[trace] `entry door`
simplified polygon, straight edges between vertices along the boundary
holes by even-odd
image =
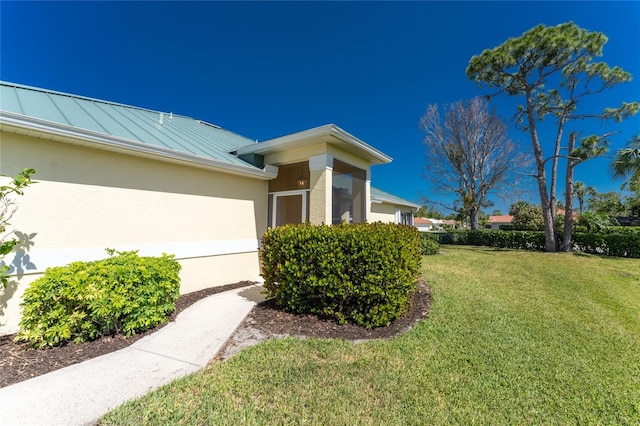
[[[307,221],[307,191],[287,191],[272,193],[271,214],[270,226],[275,227],[282,226],[288,224],[299,224]]]

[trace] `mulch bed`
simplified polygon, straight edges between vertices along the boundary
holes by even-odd
[[[243,325],[248,325],[268,335],[275,336],[283,336],[281,335],[320,338],[329,338],[356,341],[368,339],[383,339],[395,336],[411,329],[416,322],[428,315],[430,304],[430,295],[426,284],[421,280],[418,284],[416,293],[414,293],[410,310],[404,315],[388,326],[371,329],[351,324],[339,324],[334,321],[326,319],[321,319],[313,315],[306,315],[287,313],[276,306],[273,300],[268,300],[257,305],[251,312]]]
[[[355,341],[377,338],[388,338],[407,331],[418,321],[427,316],[430,304],[430,296],[428,288],[422,280],[418,282],[418,291],[414,294],[409,312],[388,326],[371,329],[349,324],[342,325],[310,315],[298,315],[285,312],[277,307],[272,301],[266,301],[255,306],[221,353],[227,354],[218,360],[226,358],[234,351],[230,347],[243,347],[237,344],[244,332],[258,330],[261,339],[280,336],[296,336],[322,338],[335,338]],[[13,342],[14,335],[0,336],[0,388],[16,383],[83,361],[127,347],[139,339],[160,329],[162,325],[143,333],[126,338],[120,335],[108,336],[78,345],[71,343],[61,346],[42,350],[34,349],[25,344]],[[254,282],[241,282],[203,290],[180,296],[176,303],[176,310],[171,316],[172,322],[180,312],[202,298],[221,292],[252,285]]]
[[[25,343],[17,343],[13,342],[15,335],[0,336],[0,388],[16,383],[62,368],[127,347],[141,338],[158,330],[163,327],[166,323],[145,332],[128,337],[121,335],[105,336],[96,340],[79,344],[69,343],[61,346],[45,349],[33,349]],[[210,288],[182,295],[176,301],[176,309],[171,316],[171,321],[174,321],[178,314],[197,301],[205,297],[222,292],[255,284],[251,282],[241,282],[223,286]]]

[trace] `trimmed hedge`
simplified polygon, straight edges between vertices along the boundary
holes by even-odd
[[[434,255],[438,253],[440,246],[437,235],[424,232],[419,232],[421,243],[421,255]]]
[[[415,289],[420,263],[420,239],[416,228],[401,225],[374,223],[370,224],[346,224],[330,226],[290,225],[268,230],[263,237],[261,255],[266,292],[280,306],[294,313],[311,314],[336,320],[340,323],[348,322],[371,328],[390,324],[408,310],[411,296]]]
[[[640,258],[640,232],[626,231],[621,232],[593,233],[574,233],[573,238],[573,242],[574,250],[587,253],[597,254],[620,257]]]
[[[432,234],[437,236],[440,244],[459,245],[472,245],[492,247],[543,251],[545,247],[545,232],[537,231],[469,230],[460,230],[453,232]],[[610,229],[606,229],[596,233],[573,232],[573,250],[580,252],[621,257],[640,258],[640,230],[636,228],[627,228],[618,227]]]
[[[48,268],[42,277],[34,281],[26,290],[22,301],[23,314],[20,324],[20,331],[16,337],[16,341],[26,341],[34,347],[56,346],[71,340],[77,343],[116,333],[123,333],[128,336],[153,327],[167,320],[169,314],[175,310],[175,301],[179,296],[180,281],[179,277],[180,265],[170,254],[159,257],[139,257],[136,251],[118,253],[114,256],[114,250],[108,250],[112,257],[102,260],[90,262],[75,262],[63,267]]]

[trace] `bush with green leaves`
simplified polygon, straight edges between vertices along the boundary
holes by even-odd
[[[610,256],[640,258],[640,229],[632,227],[614,227],[602,228],[595,232],[587,232],[585,227],[579,225],[573,235],[572,247],[573,251]],[[538,231],[468,230],[452,232],[438,234],[440,244],[490,246],[488,247],[534,250],[541,251],[545,249],[545,240],[544,232]]]
[[[9,224],[9,220],[15,211],[15,201],[9,196],[13,194],[18,195],[24,195],[23,189],[34,183],[31,178],[31,175],[35,174],[35,169],[27,168],[11,179],[10,183],[6,185],[0,185],[0,262],[20,242],[14,238],[9,238],[3,234]],[[6,288],[8,281],[8,274],[10,267],[2,262],[0,265],[0,283]]]
[[[575,251],[612,256],[621,257],[640,258],[640,232],[633,229],[623,230],[595,233],[573,233],[573,244]]]
[[[438,242],[438,234],[432,234],[424,232],[420,232],[421,246],[421,255],[434,255],[438,253],[440,246]]]
[[[263,237],[261,255],[267,296],[274,298],[277,305],[296,313],[311,314],[336,320],[341,323],[349,322],[371,328],[388,325],[409,309],[411,296],[415,290],[420,263],[420,239],[416,228],[401,225],[374,223],[370,224],[345,224],[332,226],[290,225],[268,230]]]
[[[48,268],[43,277],[36,280],[25,291],[21,305],[23,311],[17,341],[26,341],[32,346],[40,348],[59,345],[71,340],[77,343],[95,339],[101,336],[122,333],[128,336],[151,328],[167,320],[175,308],[175,301],[179,295],[180,282],[179,273],[181,266],[172,256],[164,254],[160,257],[140,257],[136,251],[120,252],[108,251],[112,256],[103,260],[88,262],[75,262],[63,267]]]

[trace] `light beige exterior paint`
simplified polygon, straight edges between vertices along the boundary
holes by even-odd
[[[395,213],[398,206],[390,204],[384,203],[371,203],[371,209],[369,218],[369,222],[373,222],[394,223],[396,218]]]
[[[244,280],[257,281],[261,281],[259,275],[260,267],[259,258],[255,252],[226,255],[213,256],[205,261],[200,258],[191,258],[179,260],[183,268],[180,273],[182,283],[181,290],[181,294],[188,293],[206,288],[224,285]],[[243,271],[253,271],[250,277]]]
[[[29,271],[39,271],[38,263],[57,249],[76,250],[79,256],[86,251],[107,248],[150,246],[158,248],[182,243],[217,242],[232,246],[238,241],[258,240],[266,229],[266,218],[268,185],[266,181],[124,155],[117,153],[12,134],[3,133],[0,144],[0,173],[11,176],[26,167],[37,169],[34,178],[38,182],[25,190],[25,195],[18,199],[18,209],[11,221],[11,229],[33,236],[29,253],[31,265],[24,265],[26,275],[14,278],[11,288],[0,293],[0,335],[14,332],[20,299],[25,289],[34,278]],[[244,280],[259,280],[258,252],[254,249],[250,252],[220,256],[202,254],[195,258],[179,259],[183,266],[182,274],[183,292]],[[12,261],[11,254],[4,260]]]
[[[361,158],[354,155],[333,145],[326,145],[326,153],[332,156],[334,159],[366,171],[369,171],[370,167],[370,163]]]
[[[303,148],[295,149],[266,155],[264,159],[265,164],[269,164],[276,165],[296,163],[308,160],[309,157],[326,153],[326,143],[320,143],[322,144],[313,145]]]
[[[310,171],[310,191],[309,222],[314,225],[328,224],[332,223],[331,199],[332,189],[332,170],[329,168],[322,168],[322,169]]]

